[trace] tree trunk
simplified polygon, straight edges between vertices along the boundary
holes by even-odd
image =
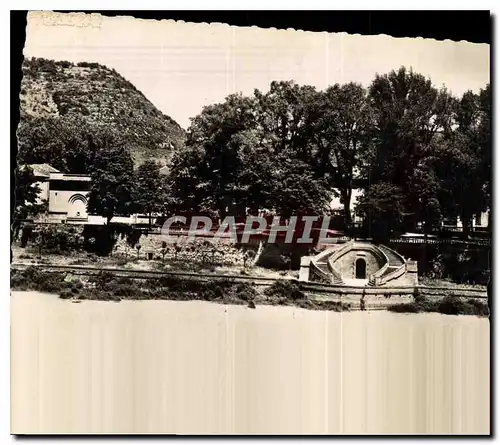
[[[351,201],[352,189],[342,190],[341,192],[344,208],[344,218],[345,230],[349,230],[350,227],[352,222],[352,218],[350,206]]]
[[[470,235],[471,232],[472,218],[473,217],[461,215],[462,225],[462,234],[464,239],[468,239]]]
[[[221,221],[225,219],[226,215],[226,206],[224,200],[218,200],[217,207],[218,207],[219,217]]]

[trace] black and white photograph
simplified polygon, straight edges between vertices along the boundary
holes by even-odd
[[[222,22],[143,18],[123,13],[29,11],[19,66],[19,84],[10,83],[18,104],[11,110],[15,131],[10,247],[10,383],[11,435],[254,435],[283,436],[491,435],[491,255],[492,223],[491,42],[237,25]],[[489,11],[483,11],[483,27],[490,29]]]

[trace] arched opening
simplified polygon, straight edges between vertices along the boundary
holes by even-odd
[[[68,202],[69,206],[68,211],[68,217],[73,218],[85,218],[87,215],[86,209],[87,201],[86,197],[80,194],[76,194],[70,197]]]
[[[363,258],[359,258],[356,260],[355,267],[355,278],[358,279],[366,279],[366,262]]]

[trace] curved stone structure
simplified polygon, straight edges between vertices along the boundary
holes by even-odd
[[[302,258],[299,281],[314,281],[340,285],[361,286],[381,286],[385,287],[398,286],[416,286],[418,282],[417,265],[416,261],[408,260],[395,251],[383,245],[377,245],[367,242],[351,241],[347,243],[336,245],[327,249],[315,256]]]

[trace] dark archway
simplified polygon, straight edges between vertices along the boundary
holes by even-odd
[[[356,260],[355,267],[355,278],[358,279],[366,279],[366,262],[363,258],[359,258]]]

